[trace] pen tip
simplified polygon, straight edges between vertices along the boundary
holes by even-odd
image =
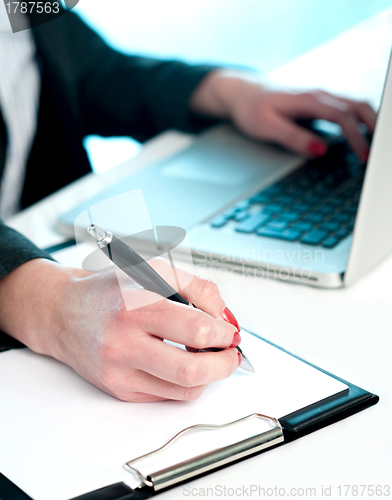
[[[254,368],[251,363],[247,360],[247,362],[242,366],[240,367],[251,373],[256,373]]]
[[[242,357],[242,361],[240,365],[240,368],[252,373],[256,373],[255,372],[254,368],[247,357],[239,346],[237,346],[236,349],[241,353]]]

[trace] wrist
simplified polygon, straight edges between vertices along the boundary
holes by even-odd
[[[13,271],[0,282],[0,328],[33,350],[42,354],[49,355],[61,359],[61,344],[59,340],[66,320],[66,296],[71,282],[87,274],[85,271],[68,268],[45,259],[34,259],[22,265]]]
[[[260,92],[260,81],[253,75],[244,71],[226,70],[220,70],[211,72],[199,85],[191,97],[190,104],[191,109],[198,113],[224,119],[231,119],[235,115],[238,104],[243,96],[249,94],[256,85]]]

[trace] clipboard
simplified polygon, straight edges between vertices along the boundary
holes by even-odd
[[[300,438],[376,404],[380,400],[377,396],[323,370],[267,340],[255,334],[259,339],[336,380],[347,385],[347,390],[279,418],[261,414],[246,415],[240,419],[244,424],[256,419],[268,422],[270,428],[263,432],[218,448],[172,465],[163,469],[151,470],[147,473],[140,472],[137,465],[140,459],[152,458],[168,449],[174,442],[183,439],[185,435],[195,431],[229,427],[240,422],[223,422],[219,425],[198,424],[186,429],[178,429],[178,433],[167,443],[156,450],[152,450],[142,457],[131,457],[123,466],[140,479],[140,485],[133,489],[122,481],[73,498],[71,500],[136,500],[148,498],[193,479],[210,473]],[[0,489],[2,500],[31,500],[31,498],[0,473]]]

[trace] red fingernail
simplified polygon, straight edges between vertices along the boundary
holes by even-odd
[[[328,148],[325,144],[317,141],[311,141],[308,145],[308,151],[311,155],[319,157],[320,156],[324,156],[327,152]]]
[[[237,353],[239,362],[238,364],[240,365],[242,361],[242,356],[240,352],[238,350]]]
[[[232,312],[226,307],[223,312],[222,315],[223,319],[227,322],[231,324],[237,328],[238,332],[240,331],[240,328],[238,323]]]
[[[362,159],[364,163],[367,163],[369,156],[370,151],[371,150],[367,149],[363,152],[363,156]]]
[[[237,347],[241,342],[241,337],[239,333],[237,332],[236,332],[233,337],[232,343],[231,343],[230,347]]]

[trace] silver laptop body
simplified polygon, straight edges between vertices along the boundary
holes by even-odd
[[[74,237],[74,221],[85,208],[121,193],[141,187],[153,226],[177,226],[186,229],[194,259],[207,265],[224,266],[247,274],[304,283],[315,286],[333,288],[351,284],[387,255],[392,250],[392,141],[390,137],[392,126],[392,72],[390,63],[371,148],[353,232],[332,248],[279,239],[260,235],[255,232],[247,234],[236,231],[239,222],[230,219],[221,227],[212,227],[211,223],[229,210],[277,182],[301,166],[304,160],[279,148],[255,142],[243,136],[227,125],[217,127],[200,135],[192,145],[168,159],[156,163],[138,172],[119,184],[88,200],[59,218],[58,225],[63,234]],[[124,220],[127,216],[120,205],[115,211],[117,216],[104,221],[105,228],[123,237]],[[263,207],[255,203],[249,210],[253,215]]]

